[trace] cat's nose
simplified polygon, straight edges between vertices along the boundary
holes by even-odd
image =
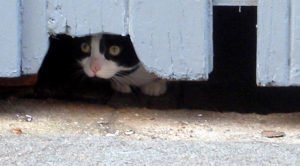
[[[101,66],[98,64],[92,63],[90,67],[92,72],[96,74],[100,69],[101,71]]]

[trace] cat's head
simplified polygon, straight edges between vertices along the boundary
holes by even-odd
[[[82,67],[85,74],[90,77],[97,77],[107,79],[109,79],[117,75],[135,70],[139,64],[139,60],[132,44],[129,36],[113,35],[103,34],[101,35],[93,35],[89,38],[85,38],[85,40],[81,40],[80,46],[80,50],[82,55],[79,61]]]

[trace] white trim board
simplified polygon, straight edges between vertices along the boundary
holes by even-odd
[[[213,5],[216,6],[257,6],[257,1],[259,0],[213,0]]]

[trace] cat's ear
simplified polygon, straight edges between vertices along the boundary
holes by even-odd
[[[128,33],[125,37],[128,39],[130,39],[130,35]]]

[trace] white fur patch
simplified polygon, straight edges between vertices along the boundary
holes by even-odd
[[[165,80],[155,80],[141,87],[142,92],[147,95],[152,96],[158,96],[162,95],[166,92],[167,88],[167,85]]]

